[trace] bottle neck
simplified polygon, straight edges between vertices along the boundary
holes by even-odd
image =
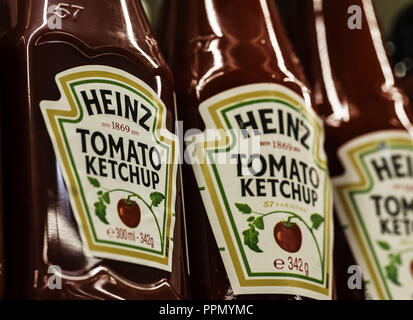
[[[350,105],[366,108],[381,108],[388,109],[388,105],[396,97],[392,72],[384,48],[371,0],[286,0],[288,4],[284,11],[292,38],[310,81],[315,99],[321,113],[325,115],[334,123],[342,120],[347,122],[350,118]]]
[[[67,0],[63,2],[60,0],[18,0],[18,25],[27,27],[39,27],[44,26],[54,30],[72,31],[81,29],[96,32],[97,37],[102,30],[108,31],[119,32],[136,30],[143,34],[150,33],[150,27],[145,14],[140,0]]]
[[[262,33],[264,29],[268,33],[277,35],[280,31],[279,16],[273,1],[265,0],[244,0],[230,1],[208,0],[178,0],[178,11],[181,15],[181,21],[183,36],[188,39],[205,35],[213,35],[243,42],[250,42],[259,39],[261,37],[270,37]]]
[[[175,57],[182,48],[190,48],[194,52],[209,52],[213,55],[212,59],[217,59],[218,52],[223,56],[217,61],[227,68],[237,69],[256,68],[266,69],[276,81],[285,81],[301,83],[304,78],[297,61],[293,59],[293,52],[280,18],[275,0],[196,0],[177,0],[178,21],[176,45]],[[197,57],[207,63],[212,58],[206,54],[199,53]]]
[[[374,10],[373,5],[371,0],[350,0],[330,1],[314,0],[315,8],[315,16],[320,15],[322,9],[325,24],[326,34],[326,40],[328,45],[332,67],[338,75],[349,75],[340,80],[346,85],[346,81],[357,80],[357,82],[363,82],[377,85],[382,84],[386,87],[390,87],[394,85],[394,78],[392,72],[384,47]],[[347,71],[351,67],[351,74]],[[316,5],[323,2],[323,5]],[[320,10],[318,13],[317,6]]]
[[[313,15],[308,21],[313,23],[312,27],[307,28],[306,32],[315,34],[316,42],[309,37],[308,41],[312,41],[308,48],[319,56],[307,68],[312,74],[312,84],[316,96],[320,87],[326,91],[319,96],[325,95],[328,99],[328,103],[318,102],[323,105],[322,113],[327,116],[327,123],[335,128],[340,121],[348,121],[352,119],[365,119],[374,120],[371,116],[378,112],[386,115],[371,122],[367,122],[350,134],[358,134],[373,127],[380,128],[386,128],[390,126],[401,127],[413,132],[410,115],[406,114],[405,99],[395,84],[393,73],[385,51],[381,34],[376,18],[372,0],[307,0],[314,5],[311,11]]]

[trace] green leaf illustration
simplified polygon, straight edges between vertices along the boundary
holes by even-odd
[[[87,177],[87,178],[91,185],[97,188],[101,187],[100,186],[100,184],[98,180],[94,178],[90,177]]]
[[[324,221],[324,219],[321,215],[317,214],[312,214],[310,218],[312,223],[312,229],[313,229],[317,230]]]
[[[382,249],[387,251],[391,249],[391,248],[390,244],[385,241],[382,241],[378,240],[377,243]]]
[[[104,201],[105,202],[108,204],[110,204],[110,197],[108,192],[105,192],[102,196],[102,198]]]
[[[388,256],[390,260],[390,264],[398,265],[402,265],[402,261],[400,252],[399,254],[394,254],[390,253]]]
[[[109,223],[106,218],[106,206],[103,201],[99,201],[94,203],[95,211],[96,216],[104,223],[106,224],[110,224]]]
[[[252,250],[259,253],[262,252],[263,252],[258,246],[259,239],[258,238],[259,233],[255,229],[254,227],[248,229],[243,232],[244,238],[244,244],[246,245]]]
[[[245,204],[235,203],[235,205],[240,212],[244,214],[250,214],[252,211],[251,207],[247,204]]]
[[[397,267],[396,267],[392,264],[389,265],[385,267],[385,268],[387,276],[388,279],[396,285],[398,286],[402,286],[401,285],[398,280],[398,271]]]
[[[402,265],[401,253],[400,255],[400,253],[394,256],[394,261],[397,263],[395,264]]]
[[[247,222],[251,222],[255,220],[256,219],[252,216],[248,218],[247,221]]]
[[[264,223],[263,216],[260,216],[262,217],[258,217],[255,221],[254,224],[258,229],[263,230],[264,230]]]
[[[155,207],[156,207],[165,199],[164,195],[158,192],[154,192],[150,194],[150,200],[152,201],[151,205]]]

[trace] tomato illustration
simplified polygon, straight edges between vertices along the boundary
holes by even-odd
[[[296,223],[284,221],[281,221],[276,224],[274,228],[274,237],[277,244],[284,250],[288,252],[293,253],[297,252],[301,248],[302,242],[302,234],[300,229]]]
[[[141,218],[141,211],[139,205],[134,201],[125,199],[121,199],[120,201],[119,199],[117,206],[118,214],[122,222],[127,226],[131,228],[135,228],[139,225]]]

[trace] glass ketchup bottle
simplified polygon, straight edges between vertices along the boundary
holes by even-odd
[[[330,184],[323,146],[324,133],[321,122],[313,110],[310,96],[301,71],[282,26],[274,1],[260,0],[217,1],[213,0],[198,1],[180,0],[175,2],[177,18],[169,19],[176,28],[169,55],[176,77],[178,116],[184,123],[186,147],[184,171],[185,207],[188,223],[188,234],[191,262],[192,294],[197,299],[299,299],[303,297],[328,300],[332,295],[332,208]]]
[[[8,297],[36,299],[182,299],[188,297],[186,246],[177,155],[178,145],[173,130],[175,117],[173,79],[153,37],[140,1],[128,0],[70,0],[63,2],[52,0],[20,0],[18,25],[2,39],[0,46],[2,77],[2,145],[4,174],[5,224],[7,244]]]
[[[337,219],[335,243],[335,270],[338,299],[413,299],[413,276],[412,272],[413,246],[413,197],[413,120],[409,103],[397,87],[384,48],[371,0],[342,1],[326,0],[311,0],[306,1],[295,1],[295,5],[301,12],[286,11],[287,18],[292,24],[291,32],[298,53],[303,62],[317,100],[318,108],[325,121],[326,133],[326,147],[335,195],[335,208]],[[361,291],[360,276],[364,277],[366,292]]]

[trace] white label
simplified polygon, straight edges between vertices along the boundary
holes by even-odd
[[[245,86],[224,92],[200,104],[200,112],[206,126],[205,134],[193,136],[192,142],[188,146],[189,154],[195,153],[197,162],[193,166],[206,210],[233,290],[235,294],[296,294],[318,299],[331,299],[332,251],[332,197],[323,144],[324,135],[322,123],[311,109],[305,107],[303,99],[291,90],[279,85],[265,83]]]
[[[333,179],[335,191],[335,205],[357,263],[361,266],[368,292],[373,299],[413,299],[413,139],[407,132],[399,131],[384,131],[367,135],[353,140],[342,147],[339,151],[339,157],[344,166],[345,172],[343,176]]]
[[[57,75],[56,82],[61,93],[61,101],[42,101],[40,105],[49,134],[69,193],[72,210],[77,221],[86,252],[94,256],[134,263],[171,271],[175,209],[177,164],[175,150],[175,136],[166,129],[165,124],[167,110],[153,90],[142,81],[121,70],[103,66],[86,66],[68,70]]]

